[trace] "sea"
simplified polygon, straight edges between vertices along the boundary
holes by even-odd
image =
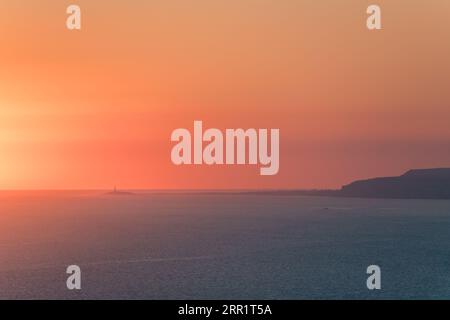
[[[70,191],[12,192],[2,191],[0,195],[0,299],[450,299],[450,200],[374,199],[237,193],[233,192],[140,192],[132,194],[109,194],[103,191]],[[67,289],[67,268],[72,265],[79,266],[81,290]],[[380,267],[380,289],[369,290],[367,286],[367,268],[373,265]]]

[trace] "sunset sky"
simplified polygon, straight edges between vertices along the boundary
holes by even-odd
[[[160,1],[122,0],[70,1],[0,0],[0,189],[58,189],[153,188],[161,189],[252,188],[335,188],[357,179],[385,175],[398,175],[411,168],[450,167],[450,0],[413,0],[377,1],[382,10],[382,31],[369,31],[366,27],[366,7],[374,2],[361,0],[168,0]],[[224,128],[280,128],[280,172],[274,176],[259,176],[259,166],[174,166],[170,159],[172,130],[184,127],[192,130],[193,120],[202,120],[205,127]],[[82,9],[82,31],[69,31],[65,26],[67,5],[77,3]]]

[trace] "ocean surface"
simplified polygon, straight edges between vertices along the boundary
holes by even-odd
[[[450,299],[450,200],[407,200],[225,194],[144,193],[133,195],[107,195],[102,192],[0,192],[0,299],[9,299],[288,299]],[[70,292],[66,287],[66,267],[75,264],[82,269],[82,290]],[[369,291],[366,286],[366,267],[378,264],[381,268],[381,290]]]

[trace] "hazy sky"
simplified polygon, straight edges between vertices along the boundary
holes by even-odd
[[[374,2],[361,0],[176,0],[152,1],[124,0],[69,1],[0,0],[0,189],[109,188],[115,185],[124,188],[311,188],[337,187],[354,179],[383,175],[397,175],[410,168],[450,166],[450,0],[412,0],[376,1],[382,8],[382,31],[369,31],[366,27],[366,7]],[[170,134],[175,128],[185,127],[191,129],[194,120],[202,120],[205,127],[224,128],[280,128],[280,173],[275,176],[260,176],[258,167],[216,166],[174,166],[170,160]],[[80,5],[82,12],[82,31],[66,30],[66,7],[73,3]]]

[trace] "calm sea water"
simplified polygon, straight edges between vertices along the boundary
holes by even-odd
[[[407,299],[450,299],[450,201],[357,199],[295,196],[146,194],[127,196],[110,196],[92,193],[25,194],[0,193],[0,298],[53,299],[101,298],[140,299],[362,299],[396,298]],[[82,268],[82,291],[66,290],[66,267],[73,263]],[[382,272],[382,291],[369,291],[366,287],[366,267],[373,264],[380,265]]]

